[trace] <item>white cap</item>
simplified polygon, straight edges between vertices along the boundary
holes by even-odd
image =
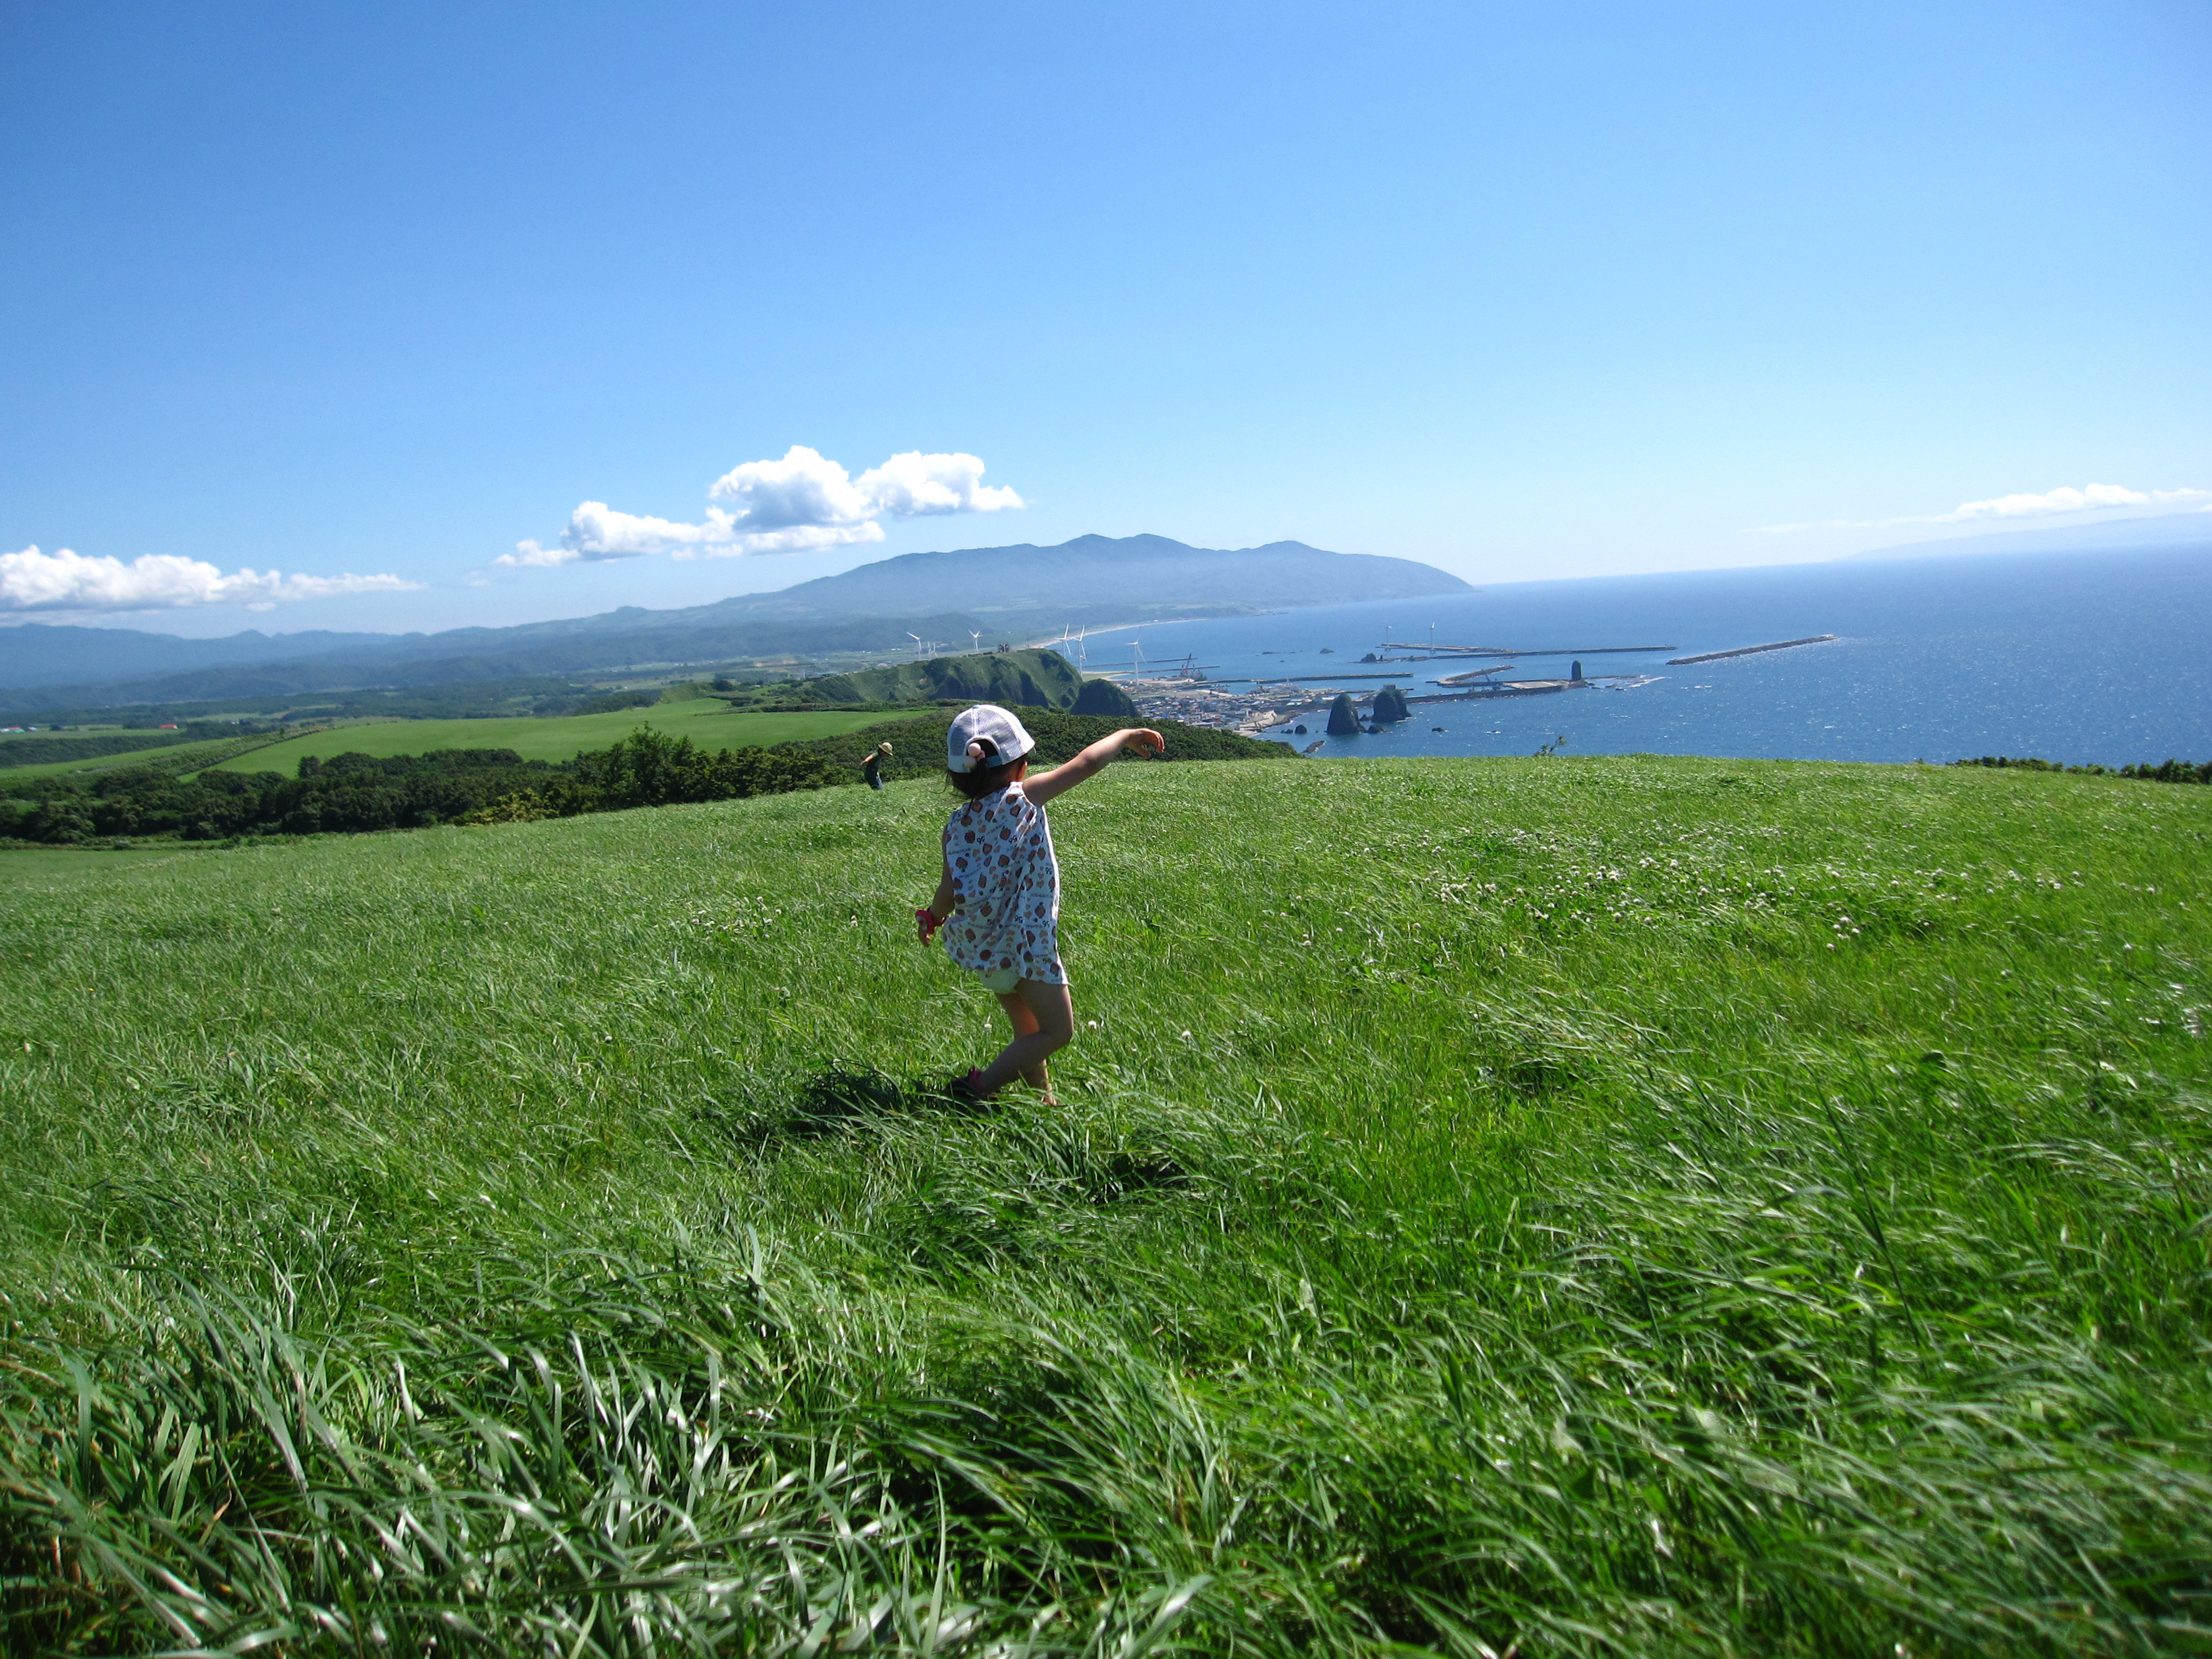
[[[949,769],[958,774],[1007,763],[1028,755],[1035,746],[1030,736],[1012,712],[996,705],[979,704],[963,711],[951,722],[947,737],[947,763]]]

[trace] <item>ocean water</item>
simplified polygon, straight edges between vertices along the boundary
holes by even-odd
[[[1476,593],[1430,600],[1375,602],[1091,633],[1082,649],[1092,672],[1128,665],[1133,643],[1149,664],[1190,654],[1220,676],[1378,671],[1356,659],[1386,639],[1535,648],[1513,658],[1518,679],[1565,677],[1570,651],[1582,652],[1586,675],[1636,671],[1660,677],[1651,684],[1480,702],[1415,704],[1413,719],[1383,735],[1330,739],[1320,756],[1525,755],[1562,736],[1560,751],[1934,763],[1984,754],[2031,755],[2076,764],[2212,759],[2212,549],[1869,561],[1629,577],[1486,585]],[[1666,658],[1820,634],[1838,635],[1833,642],[1686,667],[1663,667]],[[1486,665],[1440,660],[1395,665],[1410,695],[1437,692],[1437,677]],[[1638,655],[1589,655],[1595,647],[1670,646]],[[1382,682],[1347,681],[1330,689],[1372,690]]]

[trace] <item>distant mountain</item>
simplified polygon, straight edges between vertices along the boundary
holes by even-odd
[[[499,635],[506,630],[471,629],[435,635],[371,636],[385,642],[371,649],[353,648],[303,660],[241,664],[109,680],[0,691],[0,710],[26,717],[43,709],[93,710],[105,707],[309,696],[369,687],[415,689],[555,676],[578,677],[607,671],[645,670],[758,655],[908,649],[907,629],[889,620],[873,623],[811,624],[772,623],[679,629],[634,629],[525,641],[501,651],[496,638],[483,655],[415,654],[426,641],[450,641],[457,635]],[[958,614],[911,619],[915,632],[948,641],[976,628],[975,619]]]
[[[757,616],[888,616],[907,611],[957,609],[982,618],[1053,617],[1069,607],[1118,607],[1126,611],[1166,608],[1245,611],[1468,592],[1468,584],[1431,567],[1394,557],[1336,554],[1290,540],[1237,550],[1199,549],[1155,534],[1113,538],[1091,534],[1052,547],[1029,545],[901,556],[771,593],[723,602]]]
[[[583,673],[789,653],[907,651],[911,633],[945,644],[979,632],[994,644],[1073,624],[1094,626],[1470,591],[1461,580],[1411,560],[1327,552],[1292,541],[1232,550],[1194,548],[1164,537],[1142,535],[1120,539],[1090,535],[1053,547],[1026,545],[902,556],[779,591],[663,612],[628,606],[599,616],[500,629],[467,628],[422,635],[238,635],[223,641],[188,641],[130,630],[25,626],[0,631],[0,686],[16,688],[3,702],[15,710],[283,695],[374,685],[421,686],[520,676]]]
[[[1889,546],[1843,556],[1859,560],[1987,556],[2016,553],[2122,550],[2156,548],[2203,546],[2212,549],[2212,511],[2093,524],[1948,538]]]

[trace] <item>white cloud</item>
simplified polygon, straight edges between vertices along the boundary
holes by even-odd
[[[981,485],[984,462],[967,453],[930,454],[911,452],[893,456],[883,465],[863,474],[855,487],[882,511],[896,517],[1006,510],[1023,507],[1023,500],[1013,489]]]
[[[2193,502],[2205,503],[2200,510],[2212,511],[2212,491],[2190,488],[2165,490],[2139,491],[2123,486],[2092,483],[2081,489],[2062,486],[2040,494],[2025,493],[1966,502],[1948,513],[1896,517],[1876,520],[1825,520],[1757,526],[1760,532],[1772,533],[1833,528],[1881,528],[1914,524],[1942,524],[2033,518],[2100,510],[2154,506],[2181,506]]]
[[[1948,514],[1937,515],[1929,522],[1952,522],[1979,520],[2038,517],[2105,508],[2172,503],[2212,497],[2212,492],[2186,489],[2166,491],[2137,491],[2123,486],[2092,483],[2081,490],[2064,486],[2040,494],[2020,494],[1964,503]]]
[[[767,555],[816,550],[842,545],[877,543],[885,539],[882,526],[870,520],[849,525],[800,525],[781,529],[752,532],[733,536],[729,542],[672,550],[672,556],[677,559]],[[709,518],[726,526],[731,522],[731,515],[719,514],[709,509]]]
[[[658,518],[621,513],[599,501],[585,501],[574,509],[556,547],[544,549],[534,541],[518,542],[514,554],[502,556],[495,562],[509,566],[553,566],[580,561],[593,562],[629,558],[669,551],[673,548],[714,539],[715,526],[692,526]]]
[[[507,568],[531,568],[666,554],[676,559],[774,555],[883,541],[882,518],[1009,510],[1025,505],[1015,490],[981,483],[985,463],[966,453],[902,453],[854,479],[843,466],[805,446],[793,446],[781,460],[756,460],[736,466],[709,485],[709,499],[729,506],[707,507],[704,524],[691,524],[620,512],[599,501],[579,504],[554,548],[527,539],[493,562]]]
[[[0,611],[131,611],[240,603],[255,611],[272,609],[278,603],[370,592],[409,591],[423,586],[389,574],[319,577],[244,568],[227,575],[213,564],[178,556],[146,554],[127,564],[110,556],[88,557],[65,548],[46,555],[35,545],[0,556]]]
[[[715,481],[708,492],[714,500],[738,502],[738,510],[727,518],[732,529],[755,533],[798,527],[836,527],[856,524],[872,518],[880,508],[851,482],[845,469],[808,447],[793,446],[781,461],[763,460],[742,464]]]
[[[499,556],[492,562],[496,565],[505,567],[553,567],[574,562],[584,556],[580,551],[563,546],[547,549],[533,538],[518,541],[513,552]]]

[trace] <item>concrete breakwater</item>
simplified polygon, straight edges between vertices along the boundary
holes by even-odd
[[[1549,683],[1407,696],[1407,704],[1423,704],[1452,701],[1486,701],[1555,694],[1570,690],[1571,682],[1559,681]]]
[[[1635,647],[1517,649],[1477,646],[1407,646],[1404,642],[1383,641],[1381,649],[1411,648],[1432,653],[1425,656],[1391,659],[1407,661],[1432,660],[1460,657],[1500,657],[1520,656],[1534,657],[1653,653],[1676,649],[1674,645]]]
[[[1838,637],[1832,633],[1780,641],[1669,659],[1667,665],[1688,665],[1832,641]]]
[[[1292,676],[1284,676],[1280,681],[1256,682],[1265,684],[1300,684],[1309,681],[1382,681],[1398,682],[1413,681],[1417,678],[1401,673],[1359,672],[1322,672],[1319,673],[1302,673]]]

